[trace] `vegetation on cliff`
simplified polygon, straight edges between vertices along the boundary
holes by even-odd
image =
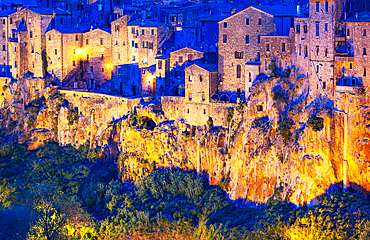
[[[117,167],[113,161],[100,162],[95,159],[88,159],[89,152],[87,144],[77,149],[70,146],[62,147],[52,141],[36,151],[28,151],[24,145],[16,144],[11,147],[2,138],[2,147],[7,148],[0,158],[0,239],[127,239],[146,239],[150,238],[179,239],[303,239],[367,239],[369,224],[370,202],[364,198],[355,194],[335,192],[330,195],[322,197],[318,205],[310,208],[305,207],[295,208],[282,197],[281,191],[277,189],[266,205],[257,208],[247,207],[239,207],[228,199],[225,191],[228,187],[228,177],[221,181],[220,187],[209,185],[207,175],[198,175],[192,171],[157,169],[153,166],[149,175],[135,182],[125,183],[118,181]]]

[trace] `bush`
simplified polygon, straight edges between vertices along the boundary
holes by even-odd
[[[315,115],[313,115],[308,119],[307,124],[307,125],[313,129],[314,132],[319,131],[323,129],[324,125],[324,119],[322,117],[318,117]]]
[[[276,129],[277,133],[281,136],[284,143],[285,144],[286,144],[291,140],[292,134],[291,130],[294,123],[292,119],[284,118],[278,122],[278,128]]]
[[[207,122],[207,129],[210,130],[213,128],[213,120],[210,116]]]

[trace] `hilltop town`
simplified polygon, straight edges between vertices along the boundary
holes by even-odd
[[[239,99],[245,101],[249,99],[254,80],[277,74],[305,80],[307,94],[313,98],[321,97],[325,101],[335,101],[340,93],[365,93],[370,92],[368,51],[366,39],[370,33],[370,14],[364,10],[370,10],[366,1],[359,2],[340,0],[314,1],[309,2],[285,1],[278,3],[246,1],[195,2],[141,1],[128,3],[119,1],[91,1],[87,2],[51,1],[22,4],[3,4],[0,14],[2,34],[0,41],[0,72],[2,85],[6,85],[13,79],[21,79],[28,75],[34,78],[52,78],[54,83],[64,90],[101,93],[132,98],[140,98],[144,96],[176,96],[181,116],[190,124],[199,125],[205,124],[209,117],[213,117],[216,125],[225,125],[225,117],[217,117],[215,113],[226,109],[229,104],[235,104]],[[256,112],[266,111],[266,102],[262,101],[256,105]]]

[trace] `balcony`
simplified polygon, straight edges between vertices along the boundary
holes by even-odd
[[[18,38],[8,38],[8,41],[11,42],[18,43]]]

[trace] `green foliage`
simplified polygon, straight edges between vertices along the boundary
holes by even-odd
[[[268,127],[269,120],[268,116],[262,116],[264,117],[256,118],[254,119],[252,123],[252,127],[254,128],[261,129],[266,129],[264,128]]]
[[[47,72],[48,64],[46,51],[44,50],[42,50],[41,55],[42,61],[42,65],[44,77],[45,77],[45,76]]]
[[[237,106],[236,105],[235,109],[238,113],[239,116],[243,116],[244,112],[244,107],[245,101],[239,100]]]
[[[276,60],[273,59],[269,65],[268,68],[271,72],[270,71],[269,77],[274,78],[278,78],[282,77],[281,75],[278,71],[277,67]]]
[[[281,88],[277,88],[272,91],[273,96],[273,100],[275,101],[279,101],[284,102],[286,103],[289,99],[288,93],[282,89]]]
[[[213,128],[213,121],[212,117],[209,117],[207,121],[207,129],[210,130]]]
[[[293,120],[292,119],[284,118],[278,121],[278,128],[276,129],[277,133],[281,136],[284,144],[286,144],[291,140],[292,134],[291,130],[294,124]]]
[[[142,129],[144,128],[149,130],[153,130],[155,126],[155,122],[149,118],[138,114],[135,110],[134,112],[130,112],[132,113],[128,116],[128,122],[131,127],[136,127]]]
[[[3,87],[3,91],[6,91],[8,87],[9,86],[5,85]]]
[[[313,129],[314,132],[319,131],[323,129],[324,125],[324,119],[322,117],[318,117],[315,115],[313,115],[308,119],[307,124],[307,125]]]
[[[227,175],[222,177],[222,178],[219,185],[222,190],[227,191],[229,190],[229,184],[231,180],[230,175],[230,171],[228,171]]]
[[[77,107],[74,108],[69,110],[67,115],[68,125],[73,125],[74,123],[78,123],[79,114],[78,116],[78,114],[79,112]]]
[[[284,70],[282,77],[285,78],[289,78],[289,77],[291,73],[291,69],[289,68],[288,68]]]
[[[230,124],[231,120],[232,121],[234,113],[234,108],[230,107],[228,109],[228,114],[226,119],[228,124]]]

